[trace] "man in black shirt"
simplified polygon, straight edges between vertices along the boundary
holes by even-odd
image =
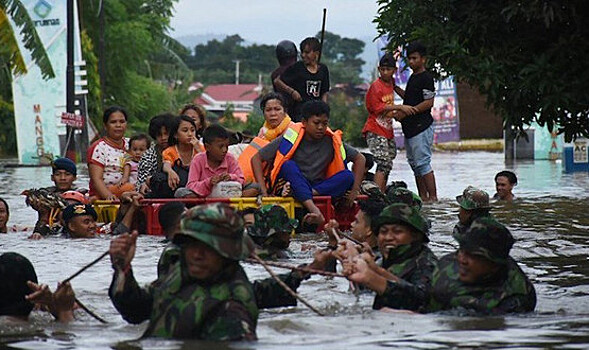
[[[276,57],[279,63],[279,67],[274,70],[271,74],[271,80],[273,83],[273,87],[274,91],[278,93],[282,93],[278,88],[274,82],[277,78],[281,76],[288,68],[294,64],[297,60],[298,53],[296,45],[291,41],[287,40],[283,40],[277,44],[275,51],[276,51]],[[284,106],[289,116],[294,115],[292,107],[293,103],[292,97],[290,96],[283,95],[285,102]]]
[[[319,64],[318,60],[321,49],[321,45],[318,38],[310,37],[303,40],[300,45],[301,55],[302,61],[297,62],[292,65],[282,74],[273,81],[274,85],[280,91],[291,97],[294,101],[291,111],[292,111],[291,119],[295,122],[301,122],[301,105],[310,100],[322,100],[327,103],[327,93],[330,89],[329,74],[329,70],[325,65]]]
[[[433,77],[425,68],[426,56],[426,49],[422,44],[415,42],[407,46],[408,62],[413,72],[404,91],[400,86],[395,86],[395,92],[403,98],[403,108],[395,113],[395,118],[401,122],[404,136],[407,159],[414,173],[419,194],[423,201],[437,201],[437,196],[435,178],[431,163],[433,139],[433,119],[431,112],[434,102],[435,90]]]

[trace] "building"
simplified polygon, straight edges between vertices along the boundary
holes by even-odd
[[[257,84],[217,84],[207,86],[199,97],[196,98],[194,102],[203,106],[207,111],[221,116],[230,104],[233,108],[233,116],[243,121],[247,121],[247,115],[254,110],[254,107],[261,97],[262,91],[262,86]]]

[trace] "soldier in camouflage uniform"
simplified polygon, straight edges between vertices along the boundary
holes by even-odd
[[[298,220],[289,218],[285,209],[278,205],[267,204],[256,210],[254,214],[254,223],[246,228],[248,234],[256,244],[255,251],[258,256],[263,259],[281,259],[290,257],[287,250],[289,245],[292,232],[298,225]]]
[[[110,255],[115,271],[109,294],[116,308],[128,322],[139,323],[149,319],[149,325],[144,335],[171,338],[192,338],[210,340],[256,340],[256,327],[258,315],[258,309],[252,285],[238,262],[250,255],[253,244],[244,232],[242,219],[226,204],[217,203],[210,205],[197,206],[186,212],[181,220],[181,230],[174,236],[173,243],[180,248],[180,259],[168,267],[158,279],[146,288],[140,288],[134,278],[130,263],[134,255],[137,233],[122,235],[111,241]]]
[[[468,186],[463,192],[463,194],[456,197],[456,200],[460,206],[458,215],[459,221],[455,226],[453,230],[453,237],[458,240],[460,236],[464,235],[464,234],[474,220],[480,217],[492,217],[490,213],[491,206],[490,206],[488,193],[472,186]]]
[[[460,246],[459,251],[447,255],[441,258],[433,275],[430,304],[429,311],[456,309],[466,310],[484,314],[501,314],[515,312],[529,312],[534,310],[536,302],[536,295],[533,285],[518,265],[508,254],[515,240],[507,228],[490,217],[481,217],[474,220],[464,235],[456,237]]]
[[[372,221],[372,231],[377,233],[379,248],[383,256],[382,266],[376,266],[372,260],[364,254],[352,258],[344,263],[344,272],[351,281],[363,284],[377,293],[373,305],[374,310],[385,307],[410,310],[418,310],[428,303],[431,278],[437,259],[427,245],[429,241],[427,220],[420,213],[416,207],[411,207],[403,203],[396,203],[386,207],[380,216]]]
[[[421,211],[422,207],[422,201],[421,197],[417,194],[411,191],[406,188],[400,187],[391,187],[387,189],[386,196],[387,200],[390,204],[397,203],[404,203],[412,207],[414,207]]]

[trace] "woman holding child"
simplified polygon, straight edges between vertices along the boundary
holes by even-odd
[[[88,167],[90,179],[89,187],[89,191],[90,196],[95,196],[100,199],[113,200],[117,198],[115,191],[123,176],[124,157],[128,148],[128,141],[124,136],[126,131],[128,118],[127,113],[122,107],[116,106],[111,106],[104,111],[103,117],[103,121],[105,129],[105,136],[93,143],[88,149],[87,153]]]

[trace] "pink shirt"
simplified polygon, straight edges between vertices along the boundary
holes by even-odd
[[[222,163],[218,167],[214,169],[210,167],[207,161],[207,152],[202,152],[193,157],[190,166],[188,180],[186,187],[194,192],[199,196],[206,197],[211,194],[212,188],[210,181],[210,179],[215,175],[226,173],[230,175],[232,181],[236,181],[242,184],[244,183],[244,176],[242,171],[239,167],[237,160],[229,153],[227,153]]]

